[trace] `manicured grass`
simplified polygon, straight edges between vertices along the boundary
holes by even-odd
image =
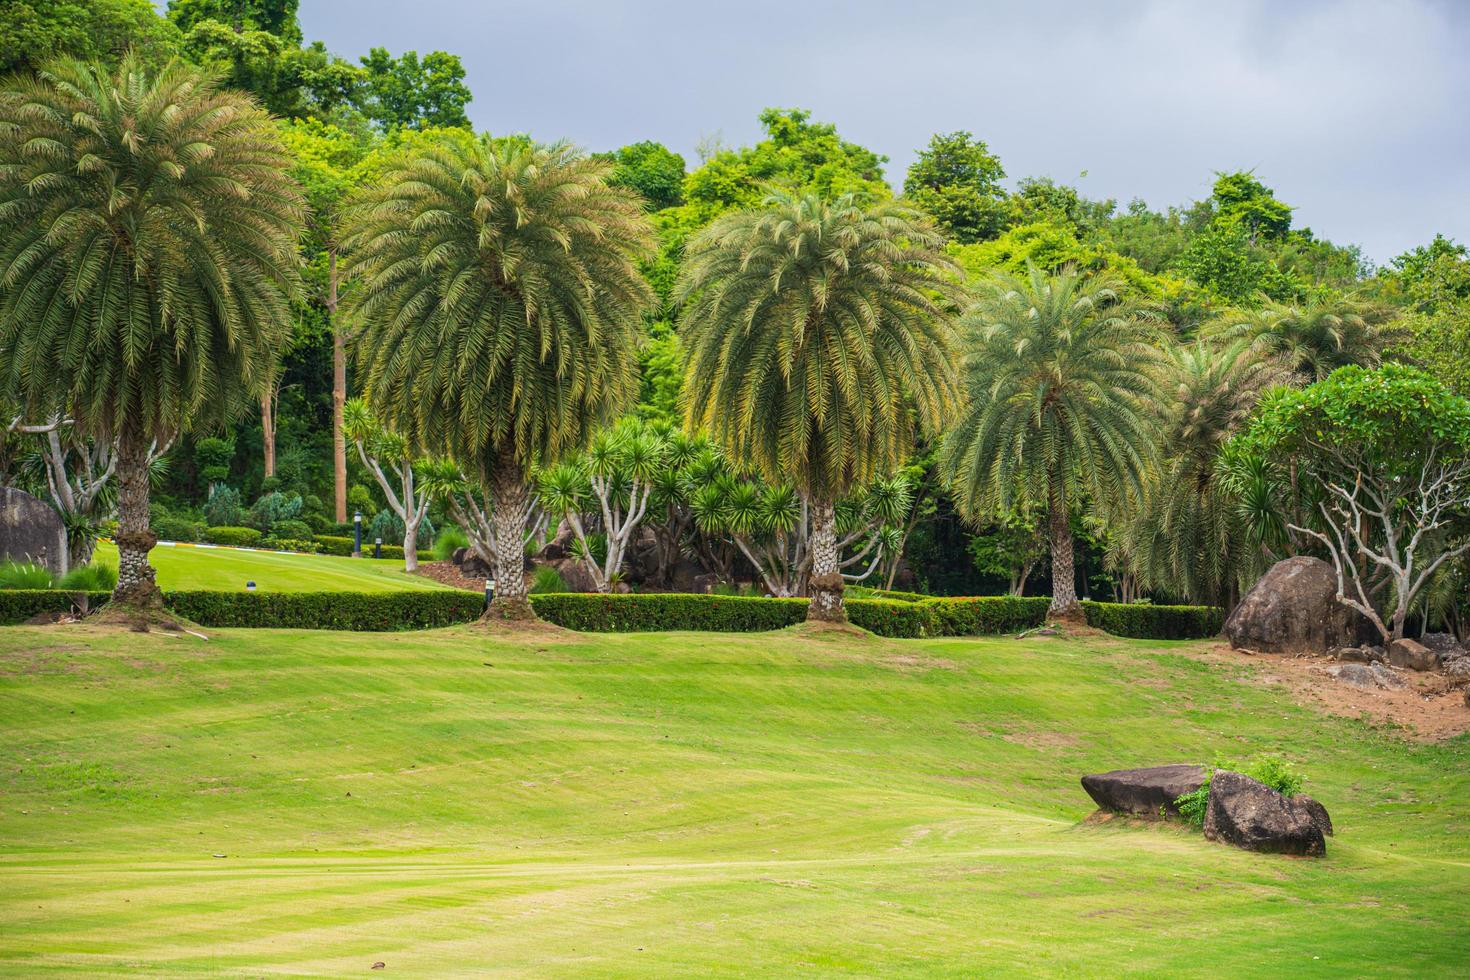
[[[746,636],[679,634],[492,638],[477,628],[381,635],[235,630],[202,641],[73,626],[0,628],[0,972],[357,975],[382,960],[389,976],[504,974],[1219,975],[1464,975],[1470,943],[1470,739],[1429,746],[1301,708],[1241,672],[1181,656],[1190,646],[1107,639],[815,639],[792,632]],[[1253,855],[1209,843],[1179,826],[1091,825],[1077,777],[1089,770],[1279,751],[1310,777],[1307,790],[1329,806],[1339,831],[1322,861]]]
[[[164,589],[244,590],[247,581],[255,581],[259,591],[382,591],[447,588],[425,577],[405,573],[402,559],[384,560],[187,546],[159,546],[150,553],[150,560],[157,571],[158,584]],[[98,544],[97,555],[101,560],[117,564],[117,554],[114,545],[104,542]]]

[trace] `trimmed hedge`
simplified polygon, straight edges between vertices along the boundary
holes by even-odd
[[[352,556],[354,538],[328,535],[315,535],[314,539],[323,554],[341,556]],[[381,547],[381,552],[384,559],[402,560],[404,556],[402,546],[384,543]],[[362,553],[364,557],[372,557],[374,546],[372,540],[364,539]],[[420,547],[419,552],[421,556],[431,549]]]
[[[254,528],[235,526],[222,525],[207,528],[203,535],[205,542],[220,545],[243,547],[253,547],[262,539],[262,532]]]
[[[75,609],[77,596],[83,594],[65,590],[48,589],[44,590],[0,590],[0,625],[15,625],[24,623],[35,616],[43,614],[68,613]],[[111,592],[87,592],[89,606],[94,609],[110,598]]]
[[[550,623],[570,629],[587,632],[698,631],[723,632],[756,632],[779,629],[805,621],[807,600],[794,598],[770,599],[759,597],[675,593],[621,594],[539,593],[530,595],[529,599],[538,616]]]
[[[1218,636],[1223,627],[1224,611],[1217,607],[1108,603],[1084,601],[1082,605],[1089,625],[1115,635],[1148,639],[1200,639]]]
[[[1050,601],[1049,597],[1019,597],[1007,595],[975,597],[939,597],[923,600],[920,604],[929,609],[934,621],[930,635],[958,636],[1012,633],[1040,626],[1045,620]]]
[[[209,628],[256,627],[366,631],[390,631],[435,628],[473,621],[483,613],[484,597],[472,592],[415,590],[378,593],[329,592],[280,593],[203,591],[168,591],[164,597],[165,605],[180,615]]]

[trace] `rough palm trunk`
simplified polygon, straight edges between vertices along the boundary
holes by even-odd
[[[1057,619],[1075,619],[1080,617],[1081,609],[1076,593],[1074,559],[1074,546],[1065,492],[1060,481],[1055,480],[1051,489],[1049,505],[1049,520],[1052,567],[1052,600],[1049,610],[1050,617]]]
[[[338,300],[337,252],[335,246],[328,250],[328,276],[326,306],[329,326],[333,336],[333,383],[332,396],[333,418],[334,504],[336,522],[340,524],[347,522],[347,460],[344,430],[344,409],[346,397],[346,369],[345,340],[336,323]]]
[[[835,527],[835,508],[830,500],[814,499],[811,508],[811,558],[810,600],[807,617],[809,621],[846,622],[846,616],[843,604],[844,581],[840,569]]]
[[[273,410],[273,393],[269,389],[262,394],[260,403],[263,443],[263,458],[264,476],[268,478],[275,475],[276,447],[276,431]]]
[[[496,572],[495,596],[486,615],[490,618],[508,620],[526,620],[536,618],[528,600],[525,579],[525,526],[529,493],[524,473],[512,450],[501,449],[488,476],[493,505],[492,519],[495,527]]]
[[[148,554],[158,541],[149,526],[149,441],[131,429],[124,432],[119,444],[117,465],[119,522],[116,542],[119,554],[118,582],[113,595],[118,603],[142,607],[157,607],[162,605],[161,594],[156,584],[155,572],[148,560]]]

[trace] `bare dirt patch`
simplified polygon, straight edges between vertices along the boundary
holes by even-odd
[[[1437,741],[1470,732],[1470,707],[1466,706],[1464,691],[1441,674],[1403,670],[1396,671],[1408,684],[1402,690],[1367,690],[1354,687],[1331,677],[1326,671],[1338,662],[1326,657],[1295,657],[1239,651],[1221,643],[1187,655],[1213,663],[1254,669],[1247,682],[1287,688],[1295,701],[1336,715],[1366,719],[1399,728],[1405,736],[1422,741]]]
[[[444,585],[476,592],[484,592],[484,578],[476,578],[463,574],[460,567],[449,561],[434,561],[420,564],[415,573]]]

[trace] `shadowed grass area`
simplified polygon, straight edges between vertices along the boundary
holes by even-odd
[[[1099,638],[894,640],[791,632],[746,636],[529,634],[497,638],[475,627],[403,635],[234,630],[204,642],[83,627],[0,629],[0,970],[16,973],[350,974],[384,960],[391,975],[432,976],[479,973],[1010,973],[1453,974],[1464,970],[1470,919],[1462,914],[1470,873],[1470,740],[1428,746],[1298,707],[1244,674],[1179,655],[1190,646]],[[1310,777],[1306,789],[1329,807],[1339,831],[1321,862],[1253,855],[1211,844],[1180,826],[1083,825],[1091,807],[1076,778],[1089,770],[1277,751]]]
[[[361,592],[448,588],[430,579],[405,573],[402,559],[391,560],[200,547],[159,546],[150,552],[150,561],[156,569],[158,585],[165,590],[190,589],[244,591],[247,581],[255,581],[259,591],[295,592],[312,591],[356,591]],[[116,566],[118,556],[112,543],[98,542],[97,557]],[[421,560],[431,559],[426,550]]]

